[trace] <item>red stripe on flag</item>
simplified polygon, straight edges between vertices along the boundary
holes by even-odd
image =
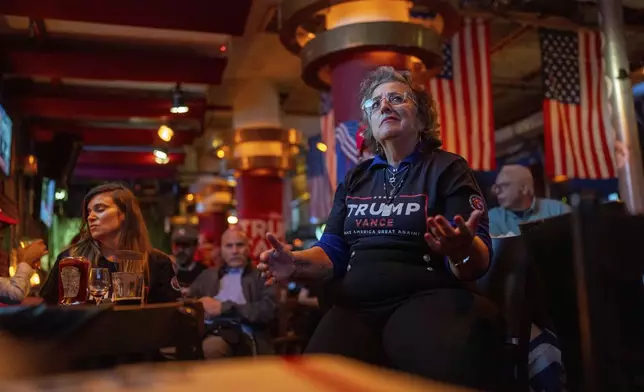
[[[579,75],[579,103],[563,103],[553,99],[544,98],[544,134],[546,149],[546,173],[551,176],[565,175],[569,178],[594,179],[602,179],[614,177],[615,171],[613,159],[608,142],[607,125],[605,119],[606,102],[603,75],[603,60],[601,50],[601,36],[595,32],[577,32]],[[560,74],[552,73],[549,78],[550,85],[554,86]],[[547,29],[545,33],[548,40],[553,40],[557,33]]]
[[[469,143],[471,139],[471,135],[475,130],[472,125],[471,121],[474,114],[472,112],[473,108],[470,103],[470,90],[468,85],[469,77],[467,67],[467,63],[471,53],[467,50],[465,41],[468,34],[471,34],[471,27],[470,23],[466,22],[464,28],[458,36],[459,43],[458,50],[458,63],[455,62],[454,66],[459,68],[458,73],[455,68],[455,82],[456,87],[460,92],[461,101],[459,103],[463,109],[463,113],[459,113],[459,122],[467,133],[461,136],[467,135],[462,138],[460,145],[460,151],[467,160],[471,162]],[[456,78],[460,76],[460,81]]]
[[[467,160],[473,170],[489,171],[495,169],[494,134],[492,103],[488,24],[483,19],[465,19],[462,30],[451,40],[451,60],[452,66],[451,79],[438,77],[429,81],[426,89],[431,92],[436,103],[444,149],[462,156]]]

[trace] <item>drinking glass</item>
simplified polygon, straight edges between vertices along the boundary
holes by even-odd
[[[145,259],[144,254],[132,251],[120,250],[114,250],[113,253],[117,271],[112,274],[112,300],[115,305],[142,305],[144,302],[144,290],[145,282],[144,278],[145,264]]]
[[[97,306],[100,305],[105,295],[109,290],[110,286],[110,274],[108,268],[92,268],[90,271],[88,289],[89,287],[90,296],[93,297],[96,302]]]

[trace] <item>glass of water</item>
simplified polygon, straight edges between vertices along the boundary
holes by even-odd
[[[94,299],[97,305],[100,305],[105,295],[109,292],[110,286],[110,271],[106,268],[91,268],[89,276],[89,281],[88,288],[90,296]]]

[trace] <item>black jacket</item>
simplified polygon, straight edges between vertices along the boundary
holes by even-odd
[[[152,250],[148,259],[150,273],[149,280],[146,284],[149,289],[146,297],[148,303],[152,303],[175,302],[180,296],[180,292],[176,283],[176,279],[170,258],[163,252],[156,250]],[[58,268],[59,262],[64,258],[69,256],[69,251],[64,251],[58,256],[54,265],[51,269],[48,277],[41,289],[40,295],[47,304],[54,305],[58,303],[58,278],[59,280]],[[105,258],[101,257],[98,262],[98,267],[107,268],[112,272],[116,272],[116,266]],[[173,286],[173,280],[175,282],[176,290]]]
[[[248,304],[240,305],[227,301],[222,303],[222,316],[237,318],[242,322],[253,326],[262,325],[264,326],[274,319],[276,310],[276,290],[275,285],[271,285],[267,286],[259,271],[255,267],[248,265],[243,272],[241,283],[244,296]],[[197,298],[204,297],[214,297],[219,293],[221,277],[225,274],[225,268],[210,268],[200,274],[200,275],[190,287],[189,295]]]
[[[244,269],[241,281],[243,293],[248,303],[241,305],[228,301],[222,302],[222,317],[237,319],[242,323],[253,327],[254,335],[257,345],[258,354],[269,354],[273,351],[270,342],[268,330],[269,323],[275,319],[277,310],[276,293],[276,285],[267,286],[259,271],[250,264]],[[220,268],[210,268],[201,273],[189,289],[189,295],[197,298],[204,297],[214,297],[219,293],[221,277],[226,273],[226,267]]]

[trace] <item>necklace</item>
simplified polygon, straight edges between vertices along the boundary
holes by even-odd
[[[396,182],[396,175],[406,171],[409,167],[409,165],[407,165],[401,169],[393,169],[387,168],[387,172],[391,174],[391,176],[389,180],[390,183],[393,184]]]
[[[396,183],[394,176],[388,180],[387,170],[383,170],[383,175],[384,179],[383,184],[386,200],[386,204],[390,204],[400,190],[407,176],[408,172],[406,170],[399,182]],[[388,192],[388,184],[390,184],[392,189]],[[394,181],[391,181],[393,177]]]

